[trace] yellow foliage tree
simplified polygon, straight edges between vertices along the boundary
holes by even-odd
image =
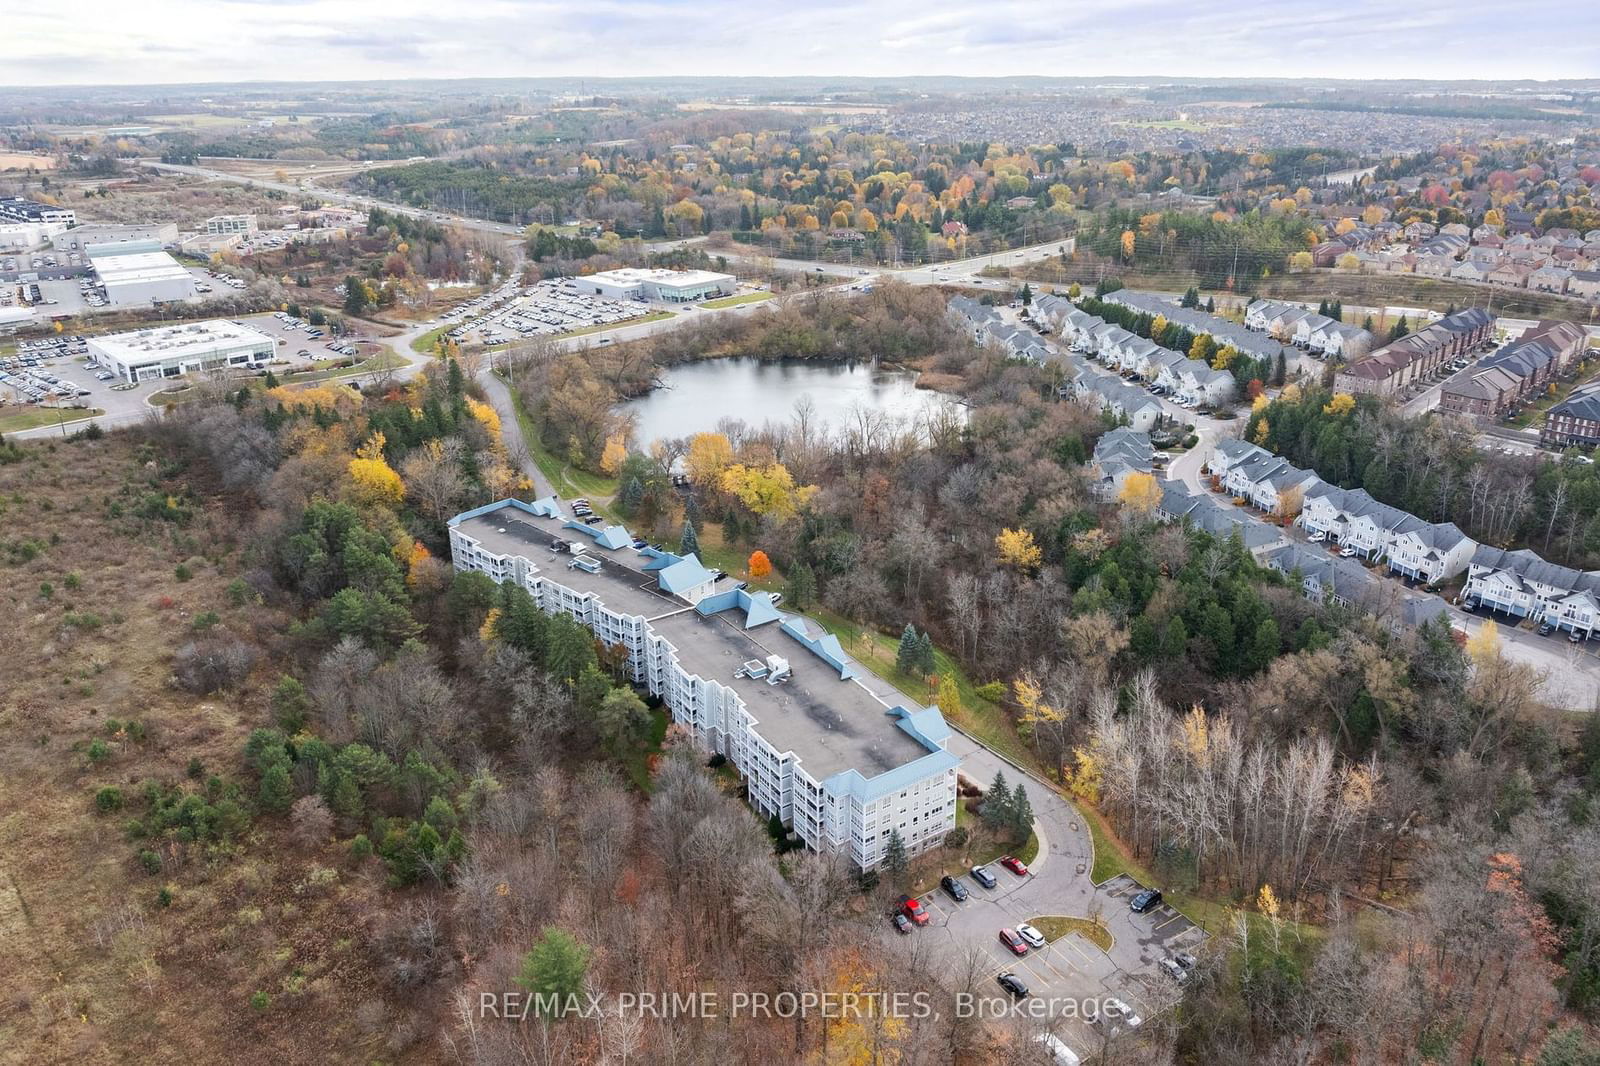
[[[416,588],[420,574],[420,568],[432,557],[421,541],[413,541],[409,556],[406,582],[409,587]]]
[[[1042,562],[1042,551],[1036,544],[1032,532],[1024,530],[1003,529],[995,538],[996,549],[1001,563],[1023,572],[1031,572],[1038,569]]]
[[[1354,410],[1356,405],[1354,395],[1347,393],[1335,393],[1323,409],[1323,413],[1336,416],[1343,416]]]
[[[1262,418],[1258,424],[1258,428],[1253,442],[1259,446],[1265,446],[1270,430],[1269,423],[1266,418]]]
[[[613,477],[617,475],[627,458],[627,450],[625,442],[620,434],[614,434],[607,439],[600,461],[602,471],[608,475]]]
[[[1153,514],[1161,502],[1162,491],[1158,482],[1153,474],[1135,471],[1129,474],[1118,494],[1118,501],[1141,517],[1147,517]]]
[[[705,484],[717,482],[733,461],[733,450],[730,440],[722,433],[697,433],[690,438],[686,462],[690,478],[696,483]]]
[[[940,680],[937,691],[935,701],[941,712],[948,717],[956,717],[961,711],[963,707],[959,686],[952,674],[944,674]]]
[[[720,480],[723,490],[734,495],[755,514],[783,519],[791,517],[818,492],[817,486],[796,486],[789,471],[781,463],[773,463],[762,468],[735,464],[724,471]]]
[[[1152,320],[1150,326],[1150,336],[1159,342],[1159,339],[1165,331],[1169,323],[1163,314],[1158,313]]]
[[[502,613],[500,607],[490,607],[479,630],[480,639],[487,642],[493,639],[496,635],[498,624]]]
[[[1075,767],[1069,771],[1066,782],[1070,790],[1081,799],[1092,805],[1097,805],[1103,781],[1103,772],[1099,759],[1093,752],[1077,746],[1074,751]]]
[[[380,431],[374,431],[371,435],[356,451],[357,458],[382,460],[384,456],[384,450],[386,446],[386,436]]]
[[[470,414],[487,429],[492,439],[498,444],[501,439],[502,427],[500,417],[497,411],[491,406],[469,396],[464,398]]]
[[[1240,354],[1239,350],[1231,345],[1226,345],[1218,349],[1211,361],[1211,367],[1215,370],[1228,370]]]
[[[1252,402],[1252,413],[1261,411],[1268,407],[1271,401],[1264,393],[1256,396]]]
[[[352,458],[349,463],[349,472],[355,484],[358,497],[364,502],[393,509],[398,507],[404,498],[404,485],[398,474],[381,458]]]
[[[1121,249],[1124,260],[1131,260],[1134,256],[1136,244],[1135,232],[1131,230],[1124,230],[1121,236]]]
[[[1492,620],[1487,620],[1467,640],[1465,649],[1469,657],[1477,664],[1483,665],[1497,659],[1500,655],[1501,642],[1498,625]]]

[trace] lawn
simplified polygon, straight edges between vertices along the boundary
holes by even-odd
[[[420,335],[412,341],[410,346],[414,352],[426,355],[432,355],[436,353],[436,348],[439,340],[454,326],[448,323]]]
[[[961,695],[962,706],[958,714],[947,716],[969,734],[1023,767],[1043,773],[1044,769],[1017,733],[1014,725],[1001,707],[980,697],[973,682],[959,665],[944,651],[935,649],[935,673],[940,677],[953,674]],[[859,625],[826,608],[816,607],[805,611],[839,639],[849,653],[870,670],[918,702],[929,706],[937,694],[926,678],[908,675],[897,669],[898,638]]]
[[[758,302],[772,298],[774,294],[769,291],[756,291],[721,298],[704,302],[700,306],[706,309],[717,309]]]
[[[16,432],[61,424],[67,424],[104,415],[104,410],[98,408],[57,410],[49,408],[28,410],[6,415],[0,415],[0,433]]]
[[[1030,919],[1028,924],[1036,928],[1047,941],[1053,942],[1072,933],[1078,933],[1097,946],[1103,951],[1109,952],[1113,944],[1113,936],[1103,923],[1084,918],[1065,916],[1041,916]]]
[[[551,453],[542,441],[536,423],[524,409],[519,399],[513,393],[513,402],[520,427],[530,456],[558,494],[568,499],[586,496],[597,513],[609,516],[604,505],[618,491],[615,480],[572,467]]]
[[[293,374],[285,377],[285,381],[297,384],[355,376],[365,373],[387,370],[396,370],[406,365],[406,361],[391,352],[385,350],[352,367],[324,369],[308,373]]]

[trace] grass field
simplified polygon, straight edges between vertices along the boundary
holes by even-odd
[[[440,339],[454,326],[447,324],[442,325],[419,336],[412,341],[410,346],[414,352],[426,355],[431,355],[435,353],[437,344]]]
[[[644,743],[621,756],[624,771],[629,779],[641,792],[648,793],[652,790],[651,767],[652,761],[660,752],[669,722],[668,714],[662,707],[650,711],[651,724]]]
[[[705,302],[699,306],[707,309],[717,309],[758,302],[771,298],[775,295],[769,291],[758,291],[739,294]]]
[[[1046,940],[1052,942],[1072,933],[1080,934],[1104,951],[1109,952],[1114,942],[1111,932],[1102,923],[1081,917],[1061,916],[1041,916],[1030,919],[1028,924],[1034,926]]]
[[[46,408],[22,411],[11,414],[0,415],[0,433],[16,432],[61,424],[70,425],[75,422],[100,416],[105,413],[103,409],[93,408],[77,410],[58,410]]]

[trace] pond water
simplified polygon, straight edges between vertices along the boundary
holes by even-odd
[[[793,422],[797,401],[806,396],[812,405],[812,425],[836,429],[859,407],[882,412],[909,426],[952,400],[938,392],[915,389],[916,372],[882,369],[871,363],[837,363],[803,360],[770,362],[745,358],[727,358],[683,364],[661,372],[661,387],[620,407],[634,417],[636,443],[646,447],[655,440],[714,431],[722,418],[737,418],[752,428]]]

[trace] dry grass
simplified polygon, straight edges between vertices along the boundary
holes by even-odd
[[[0,634],[6,650],[0,694],[0,943],[5,943],[6,998],[0,1002],[0,1061],[37,1063],[351,1061],[394,1057],[354,1023],[356,1004],[373,997],[359,934],[379,887],[347,867],[335,843],[318,856],[284,845],[281,818],[259,823],[231,854],[191,855],[153,877],[142,870],[119,815],[98,815],[91,798],[102,785],[118,785],[132,800],[143,780],[185,784],[191,756],[213,773],[244,780],[240,751],[249,729],[266,723],[264,688],[275,677],[263,666],[245,692],[197,698],[170,686],[171,656],[199,612],[215,610],[233,633],[268,644],[286,619],[261,606],[230,606],[226,589],[243,564],[229,512],[219,500],[184,496],[185,473],[161,470],[156,452],[124,433],[99,441],[24,446],[24,460],[0,467]],[[193,517],[184,525],[133,516],[136,502],[151,491],[192,499]],[[304,885],[313,861],[338,870],[336,884],[309,892]],[[111,718],[144,724],[143,742],[107,731]],[[272,996],[264,1013],[247,1002],[257,988]],[[87,751],[98,738],[110,756],[95,766]],[[156,904],[163,884],[174,894],[169,909]],[[173,571],[181,561],[194,575],[181,583]]]

